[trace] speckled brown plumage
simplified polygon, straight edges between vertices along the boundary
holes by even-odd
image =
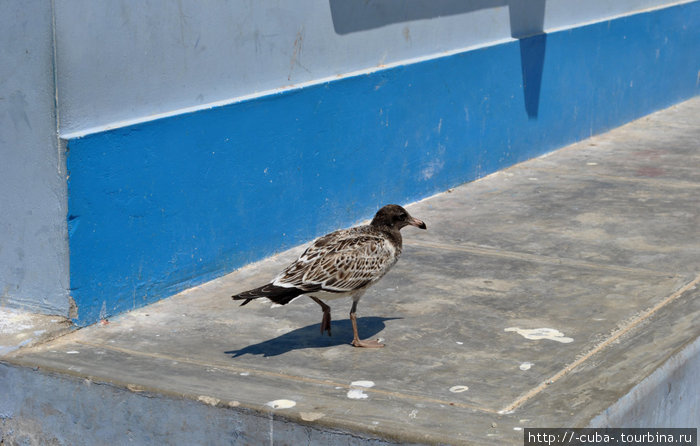
[[[260,287],[232,296],[233,300],[244,300],[242,306],[254,299],[265,297],[276,303],[283,305],[303,294],[308,295],[321,306],[323,313],[321,332],[327,331],[331,335],[330,308],[320,298],[352,297],[353,303],[350,315],[354,333],[353,345],[364,347],[382,347],[377,341],[360,341],[357,332],[355,313],[357,303],[368,287],[382,278],[399,259],[402,249],[401,227],[410,225],[425,229],[425,223],[412,217],[399,205],[388,205],[379,210],[370,224],[336,231],[315,240],[298,259],[287,267],[269,283]]]

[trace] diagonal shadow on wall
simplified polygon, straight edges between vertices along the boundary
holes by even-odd
[[[374,29],[393,24],[468,13],[476,10],[508,6],[509,12],[511,36],[519,40],[524,101],[527,114],[530,119],[536,119],[539,111],[539,102],[546,44],[546,35],[543,31],[545,4],[546,0],[370,0],[329,0],[334,29],[337,34],[342,35]]]

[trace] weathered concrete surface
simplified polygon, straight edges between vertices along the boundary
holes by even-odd
[[[7,354],[0,365],[0,437],[10,441],[51,441],[74,444],[142,442],[231,444],[345,444],[374,439],[375,443],[522,444],[522,427],[609,425],[650,421],[659,426],[683,423],[683,427],[697,427],[700,314],[700,174],[700,97],[605,134],[412,205],[409,212],[427,222],[429,231],[404,230],[405,254],[394,270],[364,297],[357,312],[362,337],[382,336],[388,346],[378,351],[350,347],[349,302],[333,301],[333,338],[319,335],[320,310],[305,297],[279,309],[258,300],[241,309],[228,296],[270,279],[303,248],[297,248],[161,302],[47,343]],[[521,334],[540,328],[549,339],[529,339]],[[294,401],[294,407],[272,409],[267,403],[278,400]],[[357,387],[357,381],[373,381],[373,388]]]
[[[25,312],[13,309],[0,308],[0,357],[22,347],[27,347],[43,343],[65,334],[73,329],[70,320],[64,317]]]

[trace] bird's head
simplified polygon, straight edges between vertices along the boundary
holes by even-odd
[[[398,230],[406,226],[411,225],[421,229],[427,229],[427,228],[424,222],[409,215],[409,213],[401,206],[393,204],[389,204],[381,208],[375,215],[371,223],[372,226],[379,227],[386,227]]]

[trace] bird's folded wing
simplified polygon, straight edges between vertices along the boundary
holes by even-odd
[[[273,280],[273,286],[292,287],[304,290],[318,290],[319,285],[323,291],[342,293],[354,291],[380,279],[398,259],[397,250],[386,238],[376,234],[364,234],[337,232],[320,238],[302,254],[298,260],[289,266]]]

